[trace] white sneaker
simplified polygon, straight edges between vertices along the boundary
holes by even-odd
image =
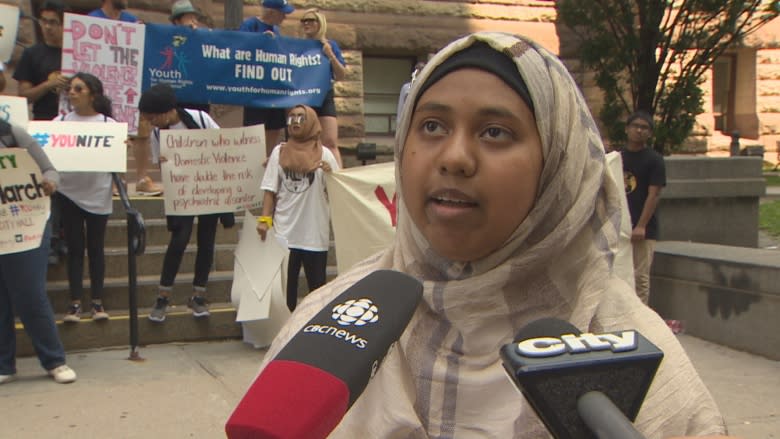
[[[58,367],[47,371],[50,376],[52,376],[55,382],[63,384],[70,383],[76,381],[77,377],[76,373],[67,365],[62,365]]]
[[[15,380],[16,379],[16,375],[15,374],[5,375],[0,374],[0,385],[8,383]]]

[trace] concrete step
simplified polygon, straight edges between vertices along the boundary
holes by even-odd
[[[107,278],[105,282],[102,300],[107,311],[112,314],[114,310],[127,309],[129,291],[127,277],[121,278]],[[210,302],[230,302],[230,294],[234,272],[230,271],[214,271],[210,273],[207,289],[207,297]],[[157,297],[160,278],[158,274],[138,277],[136,291],[139,307],[150,306]],[[47,293],[55,312],[64,312],[70,303],[70,298],[68,284],[66,280],[51,282],[47,283]],[[192,285],[193,273],[185,273],[177,276],[172,295],[173,302],[185,304],[193,290]],[[89,305],[89,282],[85,280],[85,295],[82,299],[85,310]]]
[[[136,257],[137,276],[151,275],[160,275],[167,246],[163,245],[148,245],[144,254]],[[105,251],[105,278],[127,278],[128,272],[128,263],[127,249],[120,247],[107,247]],[[220,271],[232,271],[234,267],[234,252],[235,244],[218,244],[215,247],[213,270]],[[180,267],[179,273],[192,273],[198,246],[190,244],[185,250]],[[47,281],[67,280],[67,271],[65,261],[63,257],[58,265],[50,265],[47,276]],[[88,258],[85,256],[84,271],[84,278],[88,279]]]
[[[211,316],[203,318],[194,318],[186,306],[179,305],[170,308],[164,323],[151,322],[147,317],[152,308],[139,308],[138,328],[139,332],[139,345],[144,345],[175,342],[231,339],[241,337],[241,326],[235,322],[236,310],[228,303],[211,303]],[[113,311],[109,320],[97,322],[85,317],[78,323],[63,323],[61,314],[57,314],[57,325],[62,342],[67,351],[123,346],[129,346],[129,314],[125,312]],[[17,356],[34,355],[34,351],[22,325],[17,323],[16,327],[17,343]]]
[[[146,245],[164,245],[169,242],[170,236],[165,218],[144,218]],[[127,246],[127,222],[125,218],[120,219],[110,219],[107,226],[105,241],[105,247],[117,247],[119,248]],[[230,228],[226,228],[220,224],[217,228],[216,242],[223,244],[237,244],[240,230],[243,220],[243,215],[236,218],[236,225]],[[197,219],[190,238],[190,245],[197,245]]]

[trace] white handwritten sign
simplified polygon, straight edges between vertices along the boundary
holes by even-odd
[[[258,207],[263,199],[260,185],[263,173],[262,164],[265,157],[265,138],[263,125],[224,129],[162,130],[160,134],[161,155],[167,159],[161,163],[163,185],[165,190],[165,215],[192,215],[238,211]]]
[[[44,194],[42,186],[43,179],[39,167],[26,151],[20,148],[1,148],[0,153],[0,254],[7,254],[30,250],[40,246],[46,223],[49,216],[50,202],[49,196]]]
[[[28,110],[28,106],[26,98],[14,96],[0,95],[0,120],[12,123],[21,127],[26,128],[29,120]]]
[[[90,73],[102,80],[105,95],[113,101],[113,118],[121,122],[126,122],[131,133],[137,132],[138,124],[138,114],[137,107],[141,92],[144,42],[145,38],[144,25],[74,14],[65,14],[63,35],[62,74],[70,76],[80,71]]]
[[[41,146],[55,167],[59,171],[121,172],[126,172],[127,148],[125,142],[127,138],[127,123],[80,122],[42,121],[30,121],[28,125],[28,132]]]
[[[0,4],[0,62],[7,62],[10,60],[16,41],[19,19],[19,7],[6,4]]]

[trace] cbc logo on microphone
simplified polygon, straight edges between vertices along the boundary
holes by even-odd
[[[352,299],[335,306],[332,311],[332,317],[340,326],[363,326],[371,323],[375,323],[379,320],[378,311],[378,307],[368,298]]]

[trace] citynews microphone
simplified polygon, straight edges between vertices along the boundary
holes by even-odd
[[[514,342],[502,347],[500,353],[505,370],[556,439],[639,439],[644,437],[632,425],[664,355],[659,349],[636,331],[628,330],[601,334],[581,333],[572,324],[557,319],[545,318],[531,323],[519,331]]]
[[[412,317],[422,296],[423,285],[412,277],[395,271],[381,270],[372,273],[357,282],[327,305],[306,324],[265,368],[256,379],[233,412],[226,425],[227,437],[234,439],[320,439],[328,436],[365,388],[391,346],[399,339]]]

